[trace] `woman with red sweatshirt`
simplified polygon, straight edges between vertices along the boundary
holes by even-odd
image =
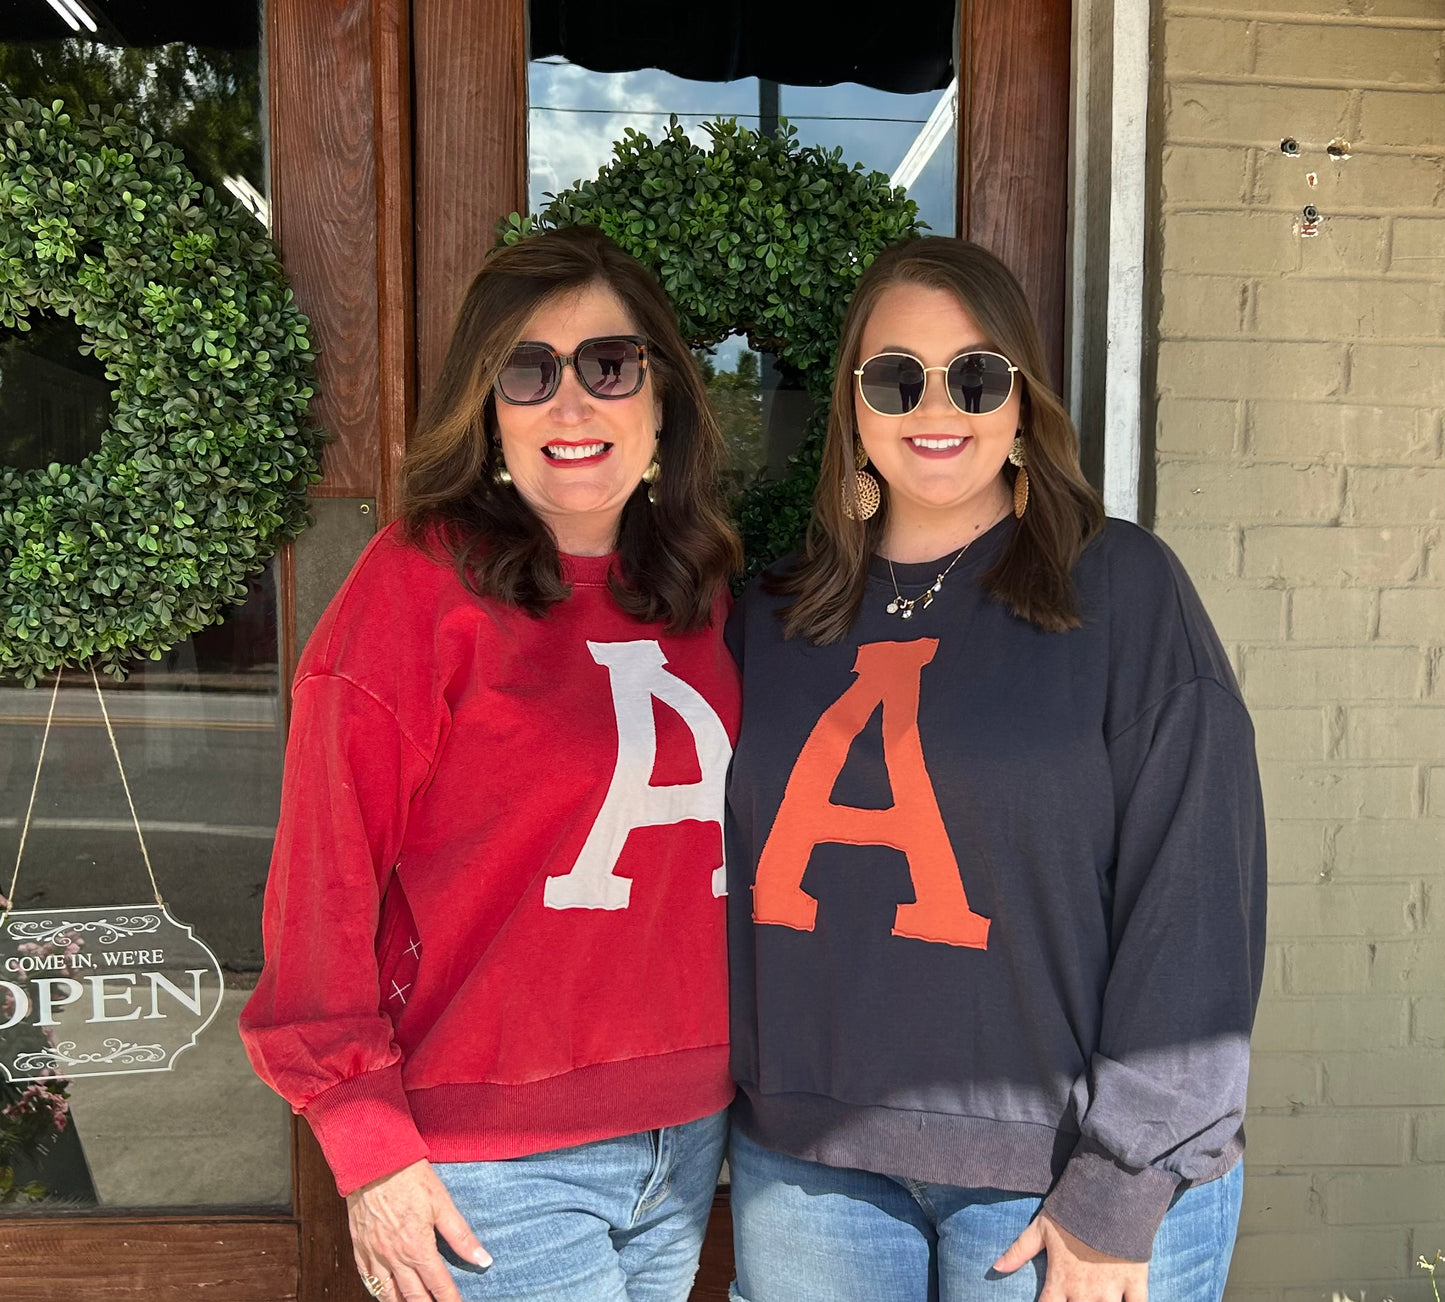
[[[721,440],[669,303],[651,275],[596,230],[581,228],[539,235],[492,255],[463,302],[450,350],[407,453],[404,518],[373,540],[318,625],[297,670],[280,824],[264,910],[266,967],[241,1023],[254,1068],[308,1120],[348,1201],[357,1265],[371,1294],[385,1299],[682,1302],[690,1289],[721,1158],[729,1099],[722,845],[723,784],[739,715],[739,685],[719,628],[739,547],[714,497]]]

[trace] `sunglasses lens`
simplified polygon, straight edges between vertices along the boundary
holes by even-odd
[[[522,344],[514,350],[498,376],[498,387],[503,398],[510,402],[525,405],[544,401],[554,393],[557,385],[558,365],[557,358],[549,349],[533,344]]]
[[[590,393],[599,398],[623,398],[631,396],[639,390],[643,382],[642,350],[637,342],[623,338],[610,338],[591,341],[582,347],[577,354],[575,364],[579,378]]]
[[[864,361],[859,379],[860,391],[867,405],[881,415],[903,415],[917,407],[923,396],[926,379],[921,363],[913,357],[899,354],[883,354]]]
[[[1013,376],[1007,360],[999,354],[988,352],[968,352],[954,359],[948,370],[947,379],[950,394],[956,406],[966,413],[985,414],[997,411],[1009,398],[1013,385]]]

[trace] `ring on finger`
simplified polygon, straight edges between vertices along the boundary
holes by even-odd
[[[381,1298],[390,1287],[390,1282],[372,1274],[362,1274],[361,1279],[364,1287],[369,1295],[374,1298]]]

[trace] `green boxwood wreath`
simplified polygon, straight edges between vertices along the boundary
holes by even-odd
[[[295,305],[270,240],[187,170],[178,151],[115,116],[73,120],[62,104],[7,98],[0,102],[0,326],[25,330],[29,313],[43,308],[71,317],[113,384],[114,417],[98,451],[80,463],[28,471],[0,468],[0,672],[30,682],[61,665],[91,661],[120,677],[129,658],[161,652],[225,615],[246,593],[246,580],[307,523],[306,493],[318,476],[319,435],[305,419],[313,373],[307,321]]]
[[[842,162],[842,150],[799,146],[794,129],[782,123],[782,135],[761,135],[728,120],[705,123],[710,149],[692,143],[674,118],[658,142],[630,129],[614,146],[615,159],[595,177],[557,195],[533,218],[513,213],[499,228],[502,243],[514,243],[531,231],[586,223],[598,226],[655,273],[677,307],[684,336],[692,347],[712,346],[734,332],[745,334],[752,348],[777,353],[782,366],[797,372],[813,400],[815,415],[803,444],[782,481],[761,481],[744,490],[736,509],[751,573],[800,544],[809,517],[833,375],[834,351],[843,314],[858,278],[883,248],[926,231],[914,204],[882,174]]]

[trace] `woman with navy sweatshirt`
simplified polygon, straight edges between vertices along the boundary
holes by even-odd
[[[1265,869],[1263,823],[1250,720],[1224,652],[1181,565],[1157,538],[1105,514],[1079,469],[1077,435],[1048,383],[1038,334],[1016,280],[990,253],[960,240],[925,238],[885,251],[864,275],[846,316],[812,531],[805,551],[761,575],[733,613],[727,637],[744,671],[743,721],[728,789],[733,1065],[738,1085],[730,1163],[741,1302],[1023,1302],[1219,1302],[1238,1218],[1249,1037],[1262,974]]]
[[[310,1123],[348,1203],[357,1267],[369,1292],[387,1302],[505,1299],[515,1302],[685,1302],[720,1170],[732,1084],[728,1073],[722,795],[739,709],[737,672],[720,636],[739,547],[715,497],[721,438],[666,295],[645,269],[594,228],[536,235],[491,257],[466,295],[448,354],[407,454],[404,517],[370,544],[308,642],[296,677],[280,820],[264,908],[265,970],[241,1020],[254,1068]]]

